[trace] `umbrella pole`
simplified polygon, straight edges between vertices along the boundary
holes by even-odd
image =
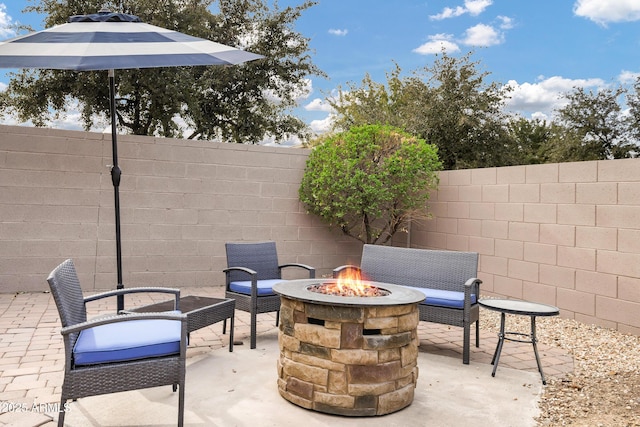
[[[121,235],[120,210],[119,192],[119,188],[121,176],[121,171],[118,165],[117,142],[117,134],[115,92],[115,72],[111,68],[108,73],[109,78],[110,96],[111,124],[112,146],[113,165],[111,171],[112,182],[114,187],[115,228],[116,236],[116,251],[117,273],[117,289],[124,289],[122,274]],[[117,298],[117,312],[124,310],[124,296],[120,294]]]

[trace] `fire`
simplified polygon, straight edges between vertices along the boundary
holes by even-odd
[[[309,287],[310,291],[331,295],[355,297],[371,297],[388,295],[388,291],[384,290],[372,285],[357,269],[349,268],[340,273],[336,282],[327,282]]]

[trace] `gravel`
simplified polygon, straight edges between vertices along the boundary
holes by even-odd
[[[593,325],[587,325],[570,319],[554,318],[537,318],[537,330],[540,344],[563,348],[574,357],[574,372],[561,377],[548,376],[539,405],[541,415],[536,419],[538,426],[623,427],[640,426],[640,336],[630,335]],[[481,319],[482,328],[499,331],[499,313],[485,313]],[[513,316],[518,319],[518,323],[510,325],[510,329],[527,333],[529,326],[529,319],[521,316]]]

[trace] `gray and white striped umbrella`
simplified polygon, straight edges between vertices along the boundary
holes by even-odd
[[[204,65],[233,65],[260,58],[263,56],[204,39],[143,23],[137,16],[106,12],[96,14],[70,17],[70,22],[33,33],[0,42],[0,68],[28,68],[82,70],[102,70]]]
[[[114,190],[116,241],[117,289],[123,288],[121,246],[119,190],[121,171],[118,165],[115,109],[115,89],[114,70],[143,68],[218,65],[234,65],[261,58],[262,56],[225,45],[144,23],[137,16],[101,11],[97,14],[72,16],[68,23],[0,42],[0,68],[17,69],[22,68],[54,69],[84,71],[95,70],[109,70],[113,162],[111,173]],[[118,301],[118,310],[124,309],[124,300],[120,297]]]

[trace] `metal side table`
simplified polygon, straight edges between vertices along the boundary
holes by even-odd
[[[501,316],[500,330],[498,336],[498,343],[491,363],[494,365],[492,374],[493,378],[495,375],[503,345],[505,340],[527,343],[531,343],[533,347],[538,369],[542,379],[542,383],[546,386],[546,382],[542,368],[537,348],[536,327],[536,317],[541,316],[554,316],[559,314],[559,309],[554,306],[543,304],[519,300],[501,299],[479,299],[480,306],[495,311],[500,312]],[[531,333],[527,334],[515,332],[505,332],[505,316],[507,313],[517,315],[530,316],[531,322]],[[513,338],[518,336],[527,337],[527,339]]]

